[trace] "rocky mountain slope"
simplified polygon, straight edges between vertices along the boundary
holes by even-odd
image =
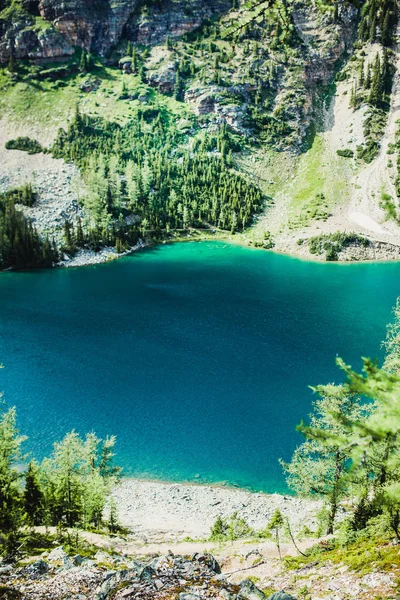
[[[132,547],[125,543],[125,550],[116,551],[114,547],[124,545],[118,538],[80,532],[80,549],[74,551],[70,546],[68,554],[55,540],[52,547],[39,555],[26,557],[17,565],[0,563],[0,597],[5,600],[129,600],[133,599],[148,600],[308,600],[322,598],[329,600],[364,600],[394,598],[398,589],[398,565],[393,563],[389,569],[386,561],[396,561],[396,550],[387,545],[367,552],[362,548],[359,563],[351,555],[354,565],[349,566],[350,560],[338,561],[325,560],[322,554],[311,555],[304,559],[296,557],[293,545],[282,543],[283,562],[279,558],[277,551],[272,542],[248,540],[219,545],[211,552],[202,550],[203,544],[197,543],[198,549],[182,554],[185,544],[171,546],[175,550],[162,553],[162,545],[152,547],[152,555],[145,546]],[[84,537],[91,539],[91,545],[83,546]],[[329,540],[322,542],[329,550]],[[101,544],[108,547],[101,550]]]
[[[62,174],[56,186],[66,192],[63,196],[53,187],[51,174],[58,169],[52,158],[4,148],[5,143],[20,136],[39,140],[48,151],[60,126],[67,129],[78,105],[81,112],[91,118],[101,117],[122,127],[164,106],[185,138],[179,149],[188,152],[204,146],[203,135],[215,136],[222,127],[227,127],[230,166],[264,193],[264,211],[256,209],[252,226],[244,220],[240,228],[237,214],[214,220],[207,234],[234,235],[239,241],[308,257],[351,260],[398,257],[400,241],[396,179],[398,97],[397,4],[394,0],[367,0],[360,4],[339,0],[332,2],[242,2],[227,0],[206,0],[200,3],[177,0],[141,1],[137,0],[62,2],[58,0],[2,0],[0,7],[0,61],[4,65],[0,79],[1,126],[0,191],[29,182],[38,188],[36,205],[25,213],[33,219],[42,235],[51,235],[62,245],[64,223],[92,218],[86,200],[88,179],[82,168],[66,181]],[[359,89],[361,64],[363,87],[367,68],[372,69],[377,56],[390,62],[391,88],[373,105],[369,88]],[[123,214],[131,219],[124,189],[123,163],[116,168],[121,174]],[[168,236],[172,227],[162,221],[161,230]],[[391,30],[390,39],[383,36],[384,21]],[[154,237],[152,220],[146,234]],[[119,213],[113,206],[110,217],[116,219]],[[225,160],[218,146],[213,154]],[[67,209],[63,198],[73,198]],[[55,197],[49,207],[48,195]],[[180,229],[188,229],[184,219]]]

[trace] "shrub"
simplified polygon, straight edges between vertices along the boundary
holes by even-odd
[[[39,142],[28,137],[18,137],[18,138],[7,141],[4,147],[9,150],[18,150],[25,151],[29,154],[34,154],[43,152],[43,149]]]
[[[210,541],[216,541],[235,540],[243,538],[247,538],[253,536],[254,532],[243,517],[238,517],[237,513],[235,513],[229,518],[223,518],[219,515],[210,531]]]
[[[308,240],[310,254],[321,255],[325,253],[326,261],[334,261],[338,260],[338,255],[342,250],[351,245],[356,245],[364,247],[368,247],[371,243],[368,239],[353,233],[348,234],[340,232],[337,233],[313,237]]]
[[[347,158],[353,158],[354,156],[354,151],[350,149],[346,149],[340,150],[341,149],[337,150],[337,155]]]
[[[369,164],[375,159],[378,154],[380,148],[380,144],[374,140],[369,140],[365,145],[361,145],[357,147],[357,158],[363,160]]]

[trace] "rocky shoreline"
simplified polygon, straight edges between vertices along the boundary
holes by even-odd
[[[133,532],[136,538],[144,543],[169,540],[174,541],[181,541],[188,538],[199,539],[209,538],[211,528],[218,516],[225,518],[237,513],[238,517],[244,518],[250,527],[255,530],[261,530],[265,528],[277,508],[289,520],[292,530],[297,533],[305,527],[312,531],[316,531],[317,527],[316,515],[321,505],[319,501],[307,500],[292,496],[258,493],[229,487],[180,483],[168,483],[125,478],[115,489],[112,496],[116,504],[120,523]]]
[[[97,252],[87,249],[80,249],[73,257],[66,256],[55,266],[60,267],[66,267],[66,268],[87,266],[105,263],[128,255],[136,251],[147,247],[149,245],[140,239],[137,244],[126,251],[122,253],[117,253],[113,247],[106,247]]]
[[[295,243],[285,246],[280,244],[272,249],[258,247],[246,240],[233,236],[207,236],[203,235],[199,238],[191,234],[186,238],[182,238],[166,240],[163,244],[210,241],[221,242],[240,245],[244,247],[267,251],[309,262],[327,263],[325,256],[310,253],[307,246],[300,246]],[[348,263],[396,262],[400,261],[400,247],[386,242],[371,240],[371,245],[367,247],[353,245],[340,251],[335,263]],[[97,252],[87,249],[81,249],[72,257],[65,256],[56,266],[63,268],[91,266],[119,259],[136,251],[150,247],[152,243],[140,240],[137,244],[122,253],[117,253],[113,247],[106,247]]]

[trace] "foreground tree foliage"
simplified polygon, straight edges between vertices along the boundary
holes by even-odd
[[[67,434],[61,442],[55,443],[52,455],[39,463],[31,461],[25,471],[17,467],[25,460],[20,448],[26,438],[20,435],[16,426],[16,410],[12,408],[2,412],[0,419],[0,551],[11,559],[21,547],[22,526],[36,527],[40,525],[64,527],[98,528],[105,524],[103,514],[109,494],[120,477],[121,469],[113,464],[115,438],[111,436],[101,441],[93,432],[82,438],[74,431]],[[114,508],[111,518],[113,531],[119,529]]]
[[[325,440],[326,436],[339,436],[344,440],[351,432],[351,428],[348,424],[350,420],[362,417],[365,410],[360,403],[360,399],[355,395],[348,395],[347,390],[342,386],[327,385],[314,388],[319,397],[314,403],[314,411],[311,416],[309,426],[301,425],[300,429],[307,439],[294,453],[291,463],[283,465],[286,472],[289,486],[298,493],[304,495],[316,495],[325,499],[328,507],[327,534],[332,534],[340,500],[349,492],[349,482],[346,476],[351,452],[351,446],[343,444],[326,445]]]
[[[385,344],[387,355],[382,369],[369,359],[363,359],[363,371],[360,375],[339,359],[338,364],[346,376],[346,382],[340,386],[320,386],[314,389],[321,397],[316,403],[308,427],[302,424],[299,428],[307,439],[295,452],[290,464],[285,465],[289,485],[301,494],[326,497],[328,510],[327,533],[333,532],[337,510],[341,500],[350,501],[354,508],[348,527],[355,532],[365,529],[374,519],[381,518],[400,541],[400,300],[394,310],[395,320],[389,327]]]

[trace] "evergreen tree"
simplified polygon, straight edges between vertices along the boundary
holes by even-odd
[[[280,531],[283,527],[285,523],[282,515],[279,509],[276,510],[268,525],[268,529],[275,532],[275,538],[276,544],[278,551],[280,560],[282,560],[281,550],[280,545]]]
[[[9,556],[13,556],[19,545],[19,529],[22,522],[22,496],[20,483],[22,475],[16,464],[22,460],[21,449],[21,445],[26,438],[20,435],[16,426],[16,412],[13,407],[1,414],[0,419],[0,540],[4,549],[4,553]]]
[[[175,78],[174,89],[174,98],[177,100],[182,101],[183,99],[183,85],[179,69],[176,72]]]
[[[11,52],[7,67],[7,70],[10,72],[8,73],[14,74],[16,70],[16,63],[13,52]]]
[[[305,442],[295,450],[292,460],[289,464],[282,463],[287,475],[288,485],[301,495],[316,495],[324,499],[328,506],[329,514],[327,528],[327,534],[332,534],[340,501],[348,490],[349,483],[348,478],[349,461],[351,454],[351,445],[345,445],[337,444],[327,445],[325,440],[329,435],[332,439],[337,436],[344,440],[352,429],[346,425],[347,421],[364,415],[364,410],[357,395],[349,394],[347,389],[342,386],[327,385],[329,386],[318,386],[315,390],[319,395],[319,399],[314,402],[314,410],[311,416],[309,426],[300,425],[300,429],[306,438]]]
[[[86,52],[82,50],[79,65],[79,70],[83,73],[87,72],[87,57]]]
[[[372,73],[371,90],[370,89],[369,101],[371,105],[378,106],[382,103],[383,87],[381,67],[381,62],[379,53],[377,53]]]
[[[51,518],[53,524],[62,523],[71,527],[78,525],[86,526],[90,525],[99,526],[102,521],[102,517],[107,497],[112,487],[116,482],[121,470],[112,464],[113,453],[112,449],[115,443],[115,438],[108,438],[104,441],[100,440],[93,434],[89,434],[83,439],[74,431],[65,436],[61,442],[54,444],[54,450],[51,457],[43,461],[41,469],[43,473],[44,487],[52,492],[47,496],[47,502],[52,505]]]
[[[28,470],[25,476],[25,487],[23,497],[24,511],[29,525],[36,526],[43,524],[44,520],[44,498],[39,481],[38,472],[38,467],[34,461],[31,461],[28,466]]]

